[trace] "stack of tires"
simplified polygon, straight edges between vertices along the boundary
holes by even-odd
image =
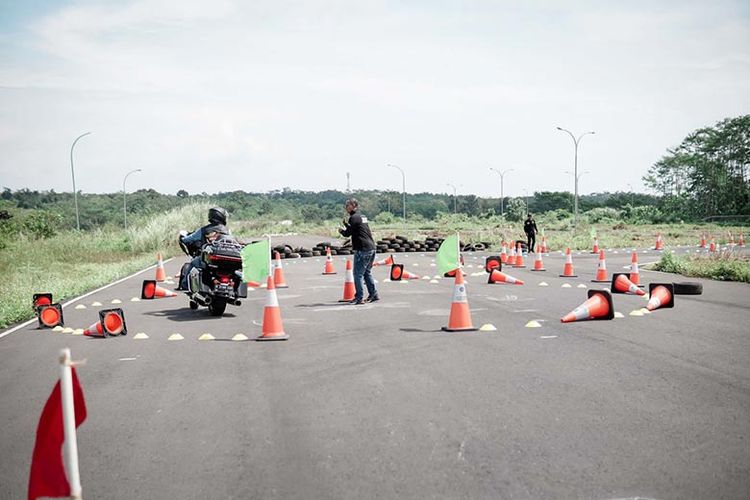
[[[346,240],[343,245],[334,244],[330,242],[321,242],[316,245],[312,250],[313,256],[326,256],[326,248],[330,248],[331,252],[331,255],[349,255],[353,254],[353,251],[350,240]]]
[[[272,248],[271,252],[272,258],[275,258],[275,254],[277,251],[282,259],[289,258],[312,257],[314,252],[306,248],[302,247],[293,247],[289,245],[277,245]]]

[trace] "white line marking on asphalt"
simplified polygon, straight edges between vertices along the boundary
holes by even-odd
[[[544,339],[548,339],[557,338],[557,335],[553,335],[551,336],[542,336],[539,338]]]
[[[142,270],[111,283],[103,286],[87,293],[72,299],[62,304],[62,308],[64,308],[79,301],[80,300],[98,292],[114,286],[151,269],[157,268],[155,264]],[[38,321],[34,318],[11,328],[0,334],[0,339]],[[162,262],[166,263],[174,259],[170,258]]]
[[[138,359],[134,357],[129,357],[127,358],[119,358],[118,361],[133,361]]]

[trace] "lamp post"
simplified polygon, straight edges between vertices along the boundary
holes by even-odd
[[[402,178],[402,199],[403,217],[404,225],[406,222],[406,211],[405,204],[406,200],[405,185],[405,174],[402,168],[396,165],[391,164],[387,164],[387,166],[392,167],[397,169],[401,172]]]
[[[125,175],[123,179],[123,204],[124,226],[127,230],[127,212],[126,197],[126,193],[125,184],[127,179],[131,174],[142,171],[141,168],[132,170]]]
[[[515,169],[507,169],[502,172],[492,167],[488,169],[497,173],[500,177],[500,190],[501,198],[500,196],[501,208],[501,216],[504,215],[504,188],[503,184],[504,180],[504,175],[509,172]]]
[[[447,183],[447,185],[453,188],[454,196],[454,214],[457,213],[457,190],[456,186],[450,183]]]
[[[77,193],[75,181],[75,177],[73,155],[73,150],[77,142],[83,137],[87,135],[91,134],[91,132],[87,132],[77,137],[73,142],[71,146],[70,154],[70,158],[72,178],[74,197],[75,208],[76,216],[77,230],[80,231],[80,221],[78,204],[77,199]]]
[[[628,183],[627,182],[627,186],[628,186],[630,190],[631,206],[634,206],[634,192],[632,184]]]
[[[529,200],[528,189],[523,189],[525,196],[526,212],[528,215],[529,211]]]
[[[568,133],[573,141],[575,146],[574,173],[575,183],[574,190],[574,227],[577,226],[578,210],[578,181],[579,177],[577,173],[577,169],[578,147],[581,140],[585,135],[592,135],[596,133],[593,131],[586,132],[582,134],[577,138],[575,137],[573,133],[568,130],[558,126],[557,129],[564,132]]]

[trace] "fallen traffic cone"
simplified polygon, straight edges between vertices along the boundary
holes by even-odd
[[[157,253],[157,260],[156,273],[155,280],[158,282],[162,282],[166,280],[166,274],[162,258],[161,253]]]
[[[32,297],[32,309],[36,311],[40,306],[44,306],[52,304],[53,296],[51,293],[35,293]]]
[[[507,246],[505,242],[503,240],[502,244],[500,256],[500,260],[502,264],[507,264],[508,259]]]
[[[288,288],[288,285],[285,283],[283,271],[280,254],[277,250],[275,253],[275,259],[276,259],[274,271],[274,281],[276,285],[276,288]]]
[[[597,272],[595,279],[592,280],[592,282],[608,282],[610,281],[607,275],[606,264],[604,250],[600,250],[599,254],[599,258]]]
[[[261,341],[288,340],[289,336],[284,332],[279,305],[273,278],[269,276],[267,280],[268,299],[264,311],[262,327],[262,335],[254,340]]]
[[[626,273],[614,273],[612,278],[611,287],[611,293],[620,293],[637,295],[642,296],[646,293],[628,278]]]
[[[477,329],[472,324],[465,283],[464,284],[463,274],[459,272],[456,275],[452,302],[448,325],[447,327],[442,327],[442,330],[451,332],[458,331],[476,331]]]
[[[566,260],[564,266],[563,273],[559,277],[577,277],[574,272],[572,261],[572,257],[570,248],[568,247],[566,251]]]
[[[542,255],[542,251],[540,250],[541,251],[537,252],[534,264],[534,269],[533,267],[532,271],[546,271],[543,264]]]
[[[501,258],[497,256],[490,256],[486,258],[485,265],[485,271],[490,274],[492,270],[496,269],[501,270],[502,266]]]
[[[503,283],[519,285],[524,285],[523,281],[515,278],[498,270],[493,270],[490,274],[488,278],[488,284]]]
[[[614,318],[614,309],[611,294],[605,290],[588,290],[588,299],[582,304],[562,318],[561,323],[573,322],[583,320],[610,320]]]
[[[104,338],[105,336],[101,321],[97,321],[88,328],[84,330],[83,335],[93,337],[99,337]]]
[[[141,295],[141,299],[146,299],[146,300],[158,298],[164,298],[175,297],[178,295],[176,293],[170,290],[161,287],[156,284],[156,280],[143,280],[142,287]]]
[[[330,247],[326,247],[326,261],[324,271],[322,274],[325,275],[337,274],[334,268]]]
[[[516,251],[515,247],[511,247],[509,256],[508,256],[506,264],[509,266],[515,266],[516,262]]]
[[[631,258],[631,265],[630,270],[629,279],[634,285],[640,286],[639,273],[638,261],[637,252],[633,250]]]
[[[523,253],[522,248],[520,242],[517,246],[516,260],[515,261],[514,267],[519,268],[524,268],[526,267],[523,259]]]
[[[36,310],[37,311],[39,328],[53,328],[57,326],[64,326],[63,312],[60,303],[56,303],[54,304],[46,304],[38,306]]]
[[[647,306],[646,305],[647,310],[652,311],[659,308],[670,308],[674,307],[674,285],[671,283],[649,283],[649,300]]]
[[[705,235],[701,235],[700,243],[699,247],[701,248],[705,248],[706,246],[706,240]]]
[[[356,292],[355,287],[353,274],[352,261],[347,259],[346,264],[345,281],[344,285],[343,298],[338,302],[351,302],[355,297]]]
[[[403,264],[394,264],[391,266],[390,279],[392,281],[397,281],[413,279],[419,279],[421,278],[417,275],[409,272],[405,270]]]
[[[100,322],[103,332],[107,335],[113,336],[122,335],[127,335],[127,330],[123,310],[118,308],[114,309],[108,309],[99,311]]]
[[[657,233],[657,237],[655,245],[654,250],[663,250],[663,244],[662,237],[660,233]]]
[[[381,260],[373,263],[373,266],[377,266],[390,265],[394,264],[393,256],[391,255],[390,255],[384,259]]]
[[[594,254],[596,254],[600,252],[598,240],[598,238],[595,238],[593,246],[591,253]]]

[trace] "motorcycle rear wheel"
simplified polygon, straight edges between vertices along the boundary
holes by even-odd
[[[218,299],[214,299],[208,306],[209,312],[212,316],[222,316],[224,313],[227,305],[226,301]]]

